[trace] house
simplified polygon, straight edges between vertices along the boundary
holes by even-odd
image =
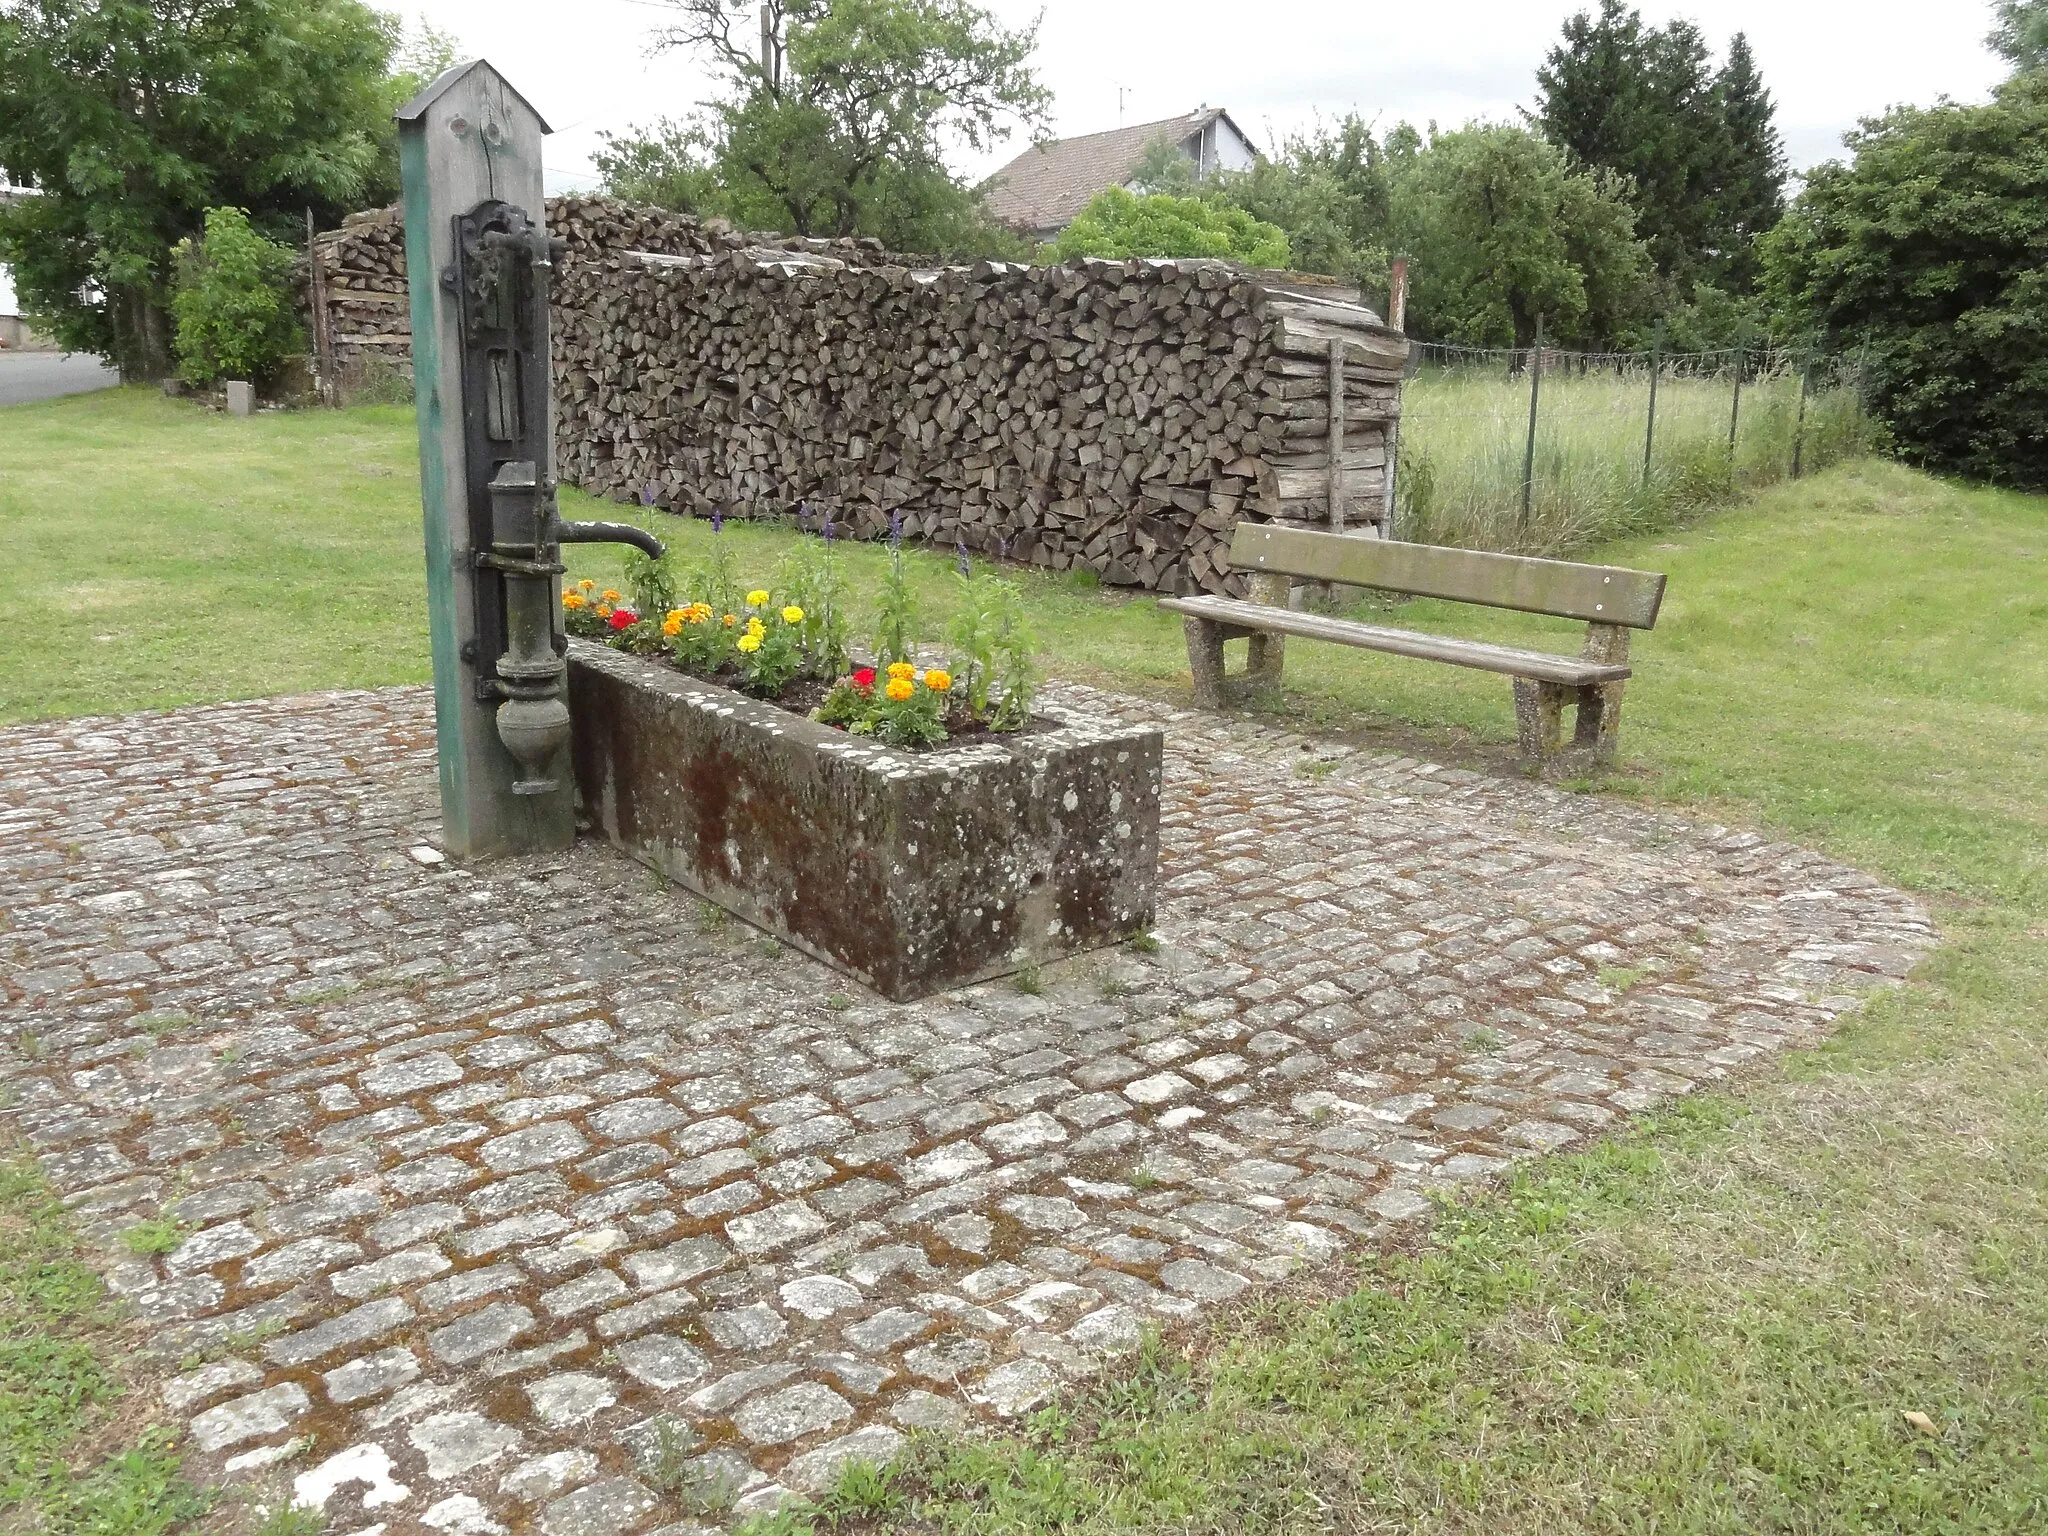
[[[988,207],[996,221],[1032,239],[1050,239],[1071,222],[1094,196],[1110,187],[1129,185],[1151,145],[1162,139],[1175,145],[1190,159],[1198,176],[1249,169],[1257,156],[1253,145],[1224,109],[1204,107],[1185,116],[1036,145],[1025,150],[989,180]]]
[[[5,264],[0,264],[0,350],[42,350],[49,344],[29,330],[25,321],[20,315],[9,269]],[[29,194],[0,182],[0,208],[10,205]]]

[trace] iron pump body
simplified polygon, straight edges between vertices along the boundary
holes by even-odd
[[[562,523],[553,478],[548,295],[562,248],[519,207],[492,198],[455,217],[454,262],[440,275],[460,314],[462,395],[474,633],[464,637],[460,654],[477,700],[496,703],[497,736],[520,767],[512,792],[524,796],[548,794],[562,787],[552,771],[569,739],[570,719],[564,693],[566,638],[561,626],[561,543],[625,542],[658,559],[665,548],[652,534],[631,525],[607,522]]]

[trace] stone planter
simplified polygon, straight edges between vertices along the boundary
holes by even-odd
[[[894,1000],[903,1001],[1121,941],[1147,929],[1154,914],[1163,738],[1160,731],[1042,705],[1058,730],[913,753],[888,748],[601,645],[571,640],[568,660],[575,778],[586,816],[631,856]]]

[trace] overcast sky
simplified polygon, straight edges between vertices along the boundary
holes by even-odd
[[[1036,66],[1056,97],[1053,131],[1061,136],[1104,130],[1127,123],[1169,118],[1204,104],[1224,106],[1259,143],[1353,108],[1387,126],[1401,119],[1454,126],[1474,118],[1510,119],[1533,99],[1535,69],[1567,18],[1591,0],[1230,0],[983,0],[1013,26],[1044,12]],[[1989,0],[1647,0],[1639,9],[1654,23],[1685,15],[1701,25],[1718,54],[1738,29],[1751,38],[1795,167],[1808,166],[1837,154],[1842,131],[1891,104],[1983,99],[2004,70],[1980,43],[1989,26]],[[488,57],[538,108],[557,130],[545,149],[550,192],[594,186],[590,157],[600,132],[687,114],[711,85],[693,61],[674,53],[650,58],[647,44],[669,9],[657,0],[382,0],[453,34],[464,54]],[[988,156],[956,156],[957,169],[976,176],[996,168],[1023,146],[1015,140]],[[13,307],[0,268],[0,313]]]
[[[1063,136],[1111,128],[1129,122],[1167,118],[1204,104],[1223,105],[1258,142],[1353,108],[1388,125],[1400,119],[1454,126],[1473,118],[1507,119],[1532,101],[1535,69],[1566,18],[1591,0],[1268,0],[983,0],[1012,25],[1044,12],[1036,65],[1056,97],[1054,131]],[[1834,156],[1843,130],[1892,103],[1982,99],[2004,70],[1980,43],[1990,24],[1986,0],[1650,0],[1639,7],[1653,23],[1684,15],[1701,25],[1718,54],[1735,31],[1747,32],[1779,106],[1779,122],[1796,167]],[[705,76],[680,54],[649,58],[647,44],[667,8],[654,0],[411,0],[407,8],[454,34],[465,53],[487,56],[533,101],[558,131],[548,142],[549,191],[593,185],[589,157],[600,131],[685,113],[708,93]],[[1022,146],[1014,141],[990,157],[958,157],[957,168],[974,175],[997,167]]]

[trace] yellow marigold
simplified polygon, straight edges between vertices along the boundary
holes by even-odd
[[[578,588],[582,591],[587,593],[595,588],[595,582],[590,579],[583,579],[578,582]]]
[[[605,589],[600,595],[605,602],[616,604],[621,598],[622,594],[614,589]]]
[[[711,604],[699,601],[690,605],[690,610],[694,615],[696,621],[707,621],[713,617],[714,611]]]
[[[759,650],[762,643],[762,637],[758,634],[750,632],[740,636],[736,642],[736,646],[741,652],[750,654]]]
[[[758,617],[750,616],[747,625],[747,633],[757,636],[765,635],[766,630],[765,624]]]
[[[914,678],[917,670],[912,664],[899,661],[890,665],[887,669],[887,674],[890,679],[896,681],[908,681]]]
[[[760,607],[769,603],[770,595],[765,589],[756,589],[746,594],[746,603],[751,607]]]
[[[892,678],[886,686],[885,692],[888,699],[895,702],[902,702],[911,698],[914,692],[914,685],[908,678]]]
[[[566,609],[575,610],[581,609],[587,606],[586,600],[580,593],[571,591],[563,594],[563,605]]]
[[[802,623],[805,617],[804,611],[801,607],[794,605],[783,607],[781,615],[786,624],[795,625]]]
[[[923,675],[922,681],[929,690],[942,693],[949,691],[952,685],[952,679],[949,673],[942,669],[928,669]]]

